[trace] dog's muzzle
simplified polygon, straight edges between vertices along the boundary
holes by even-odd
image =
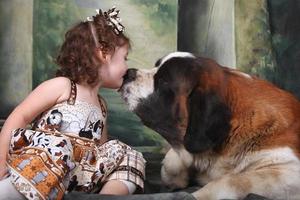
[[[129,105],[129,109],[132,110],[133,108],[134,107],[130,106],[131,103],[129,102],[132,95],[131,92],[131,90],[129,85],[135,81],[137,76],[137,69],[133,68],[129,68],[131,69],[128,69],[123,77],[123,82],[121,86],[118,90],[118,91],[121,95],[122,99]]]
[[[124,86],[125,85],[128,83],[129,83],[135,80],[136,78],[137,73],[137,69],[133,68],[129,68],[131,69],[128,69],[123,77],[123,81],[122,85],[119,89],[120,92]]]

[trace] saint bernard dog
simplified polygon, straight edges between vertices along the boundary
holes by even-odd
[[[300,199],[300,103],[293,95],[280,89],[268,82],[234,69],[221,66],[211,59],[197,57],[190,53],[184,52],[174,52],[157,61],[153,69],[129,69],[125,75],[123,84],[119,91],[130,110],[137,114],[143,123],[163,136],[170,144],[172,148],[167,153],[162,163],[161,174],[163,183],[172,188],[182,188],[186,187],[192,175],[202,187],[193,193],[194,197],[199,200],[222,199],[242,199],[249,193],[255,193],[273,199]]]

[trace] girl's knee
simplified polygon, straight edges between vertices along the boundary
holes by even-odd
[[[111,180],[107,182],[106,182],[100,192],[100,194],[120,195],[124,195],[133,194],[135,191],[137,187],[136,186],[134,183],[124,180]]]
[[[14,186],[11,181],[11,177],[7,177],[9,178],[3,179],[0,182],[0,195],[1,199],[9,199],[20,200],[24,200],[26,199]]]

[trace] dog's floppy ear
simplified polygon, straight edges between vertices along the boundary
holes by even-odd
[[[220,97],[217,93],[213,91],[207,92],[198,90],[198,88],[194,88],[194,90],[189,95],[187,104],[188,108],[188,125],[184,139],[184,145],[187,150],[192,153],[200,153],[211,149],[216,151],[222,144],[227,137],[229,133],[230,127],[230,120],[231,114],[229,108],[222,101]]]

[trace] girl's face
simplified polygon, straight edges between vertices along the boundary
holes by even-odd
[[[111,55],[106,55],[106,62],[101,66],[100,71],[100,75],[102,83],[101,86],[107,88],[114,89],[118,89],[122,84],[123,80],[123,76],[124,76],[126,72],[128,67],[126,63],[128,52],[128,47],[129,46],[125,45],[121,47],[116,47],[115,52]]]

